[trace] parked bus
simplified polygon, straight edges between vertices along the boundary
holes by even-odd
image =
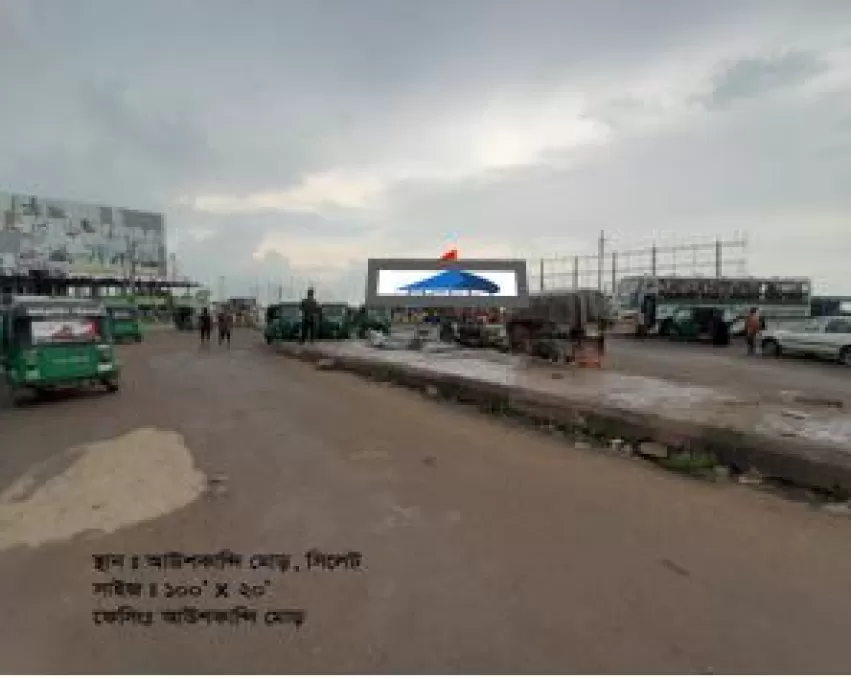
[[[670,335],[675,327],[676,319],[688,311],[713,309],[723,316],[725,322],[732,325],[746,316],[751,308],[758,308],[763,318],[770,320],[803,319],[810,315],[811,281],[805,278],[760,278],[754,277],[724,278],[631,276],[624,278],[619,282],[614,300],[616,324],[620,331],[640,335],[657,333],[664,336]]]

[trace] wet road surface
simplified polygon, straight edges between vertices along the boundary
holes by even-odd
[[[851,369],[830,362],[807,359],[747,356],[744,344],[739,342],[727,347],[714,347],[703,344],[676,342],[656,337],[641,340],[627,337],[613,337],[608,342],[607,368],[628,373],[702,385],[738,392],[775,396],[784,391],[794,391],[820,398],[842,401],[846,408],[851,408]]]
[[[193,335],[153,332],[144,344],[122,348],[126,377],[120,394],[56,399],[23,410],[0,410],[0,598],[7,608],[0,624],[0,668],[7,672],[696,672],[846,672],[851,664],[851,521],[741,487],[700,484],[633,461],[567,448],[563,442],[436,403],[418,395],[284,359],[267,351],[250,331],[237,332],[233,348],[200,351]],[[101,576],[92,569],[92,553],[214,552],[225,548],[245,554],[277,552],[300,554],[313,547],[333,552],[362,551],[364,571],[274,573],[263,571],[164,574],[145,569]],[[304,627],[171,627],[159,621],[149,628],[94,625],[92,608],[114,608],[124,602],[149,610],[188,604],[204,607],[305,608]],[[207,594],[199,599],[96,599],[91,584],[112,578],[174,584],[218,580],[232,583],[227,604]],[[239,582],[267,587],[268,594],[247,602],[238,595]]]

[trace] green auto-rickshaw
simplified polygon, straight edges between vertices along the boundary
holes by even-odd
[[[104,306],[98,301],[30,296],[12,297],[2,310],[2,333],[0,337],[0,361],[5,392],[16,406],[26,397],[59,388],[102,384],[110,393],[119,389],[120,368],[116,359],[109,319]]]
[[[142,342],[142,333],[139,310],[134,304],[128,301],[107,301],[106,310],[113,339],[117,344],[125,341]]]
[[[297,341],[300,337],[301,330],[302,312],[299,302],[280,302],[268,306],[266,310],[266,320],[264,332],[265,340],[268,345],[277,342]]]
[[[330,303],[321,305],[321,310],[318,334],[318,339],[323,340],[346,340],[350,338],[351,334],[351,321],[350,312],[348,304],[342,303]]]
[[[391,318],[389,312],[383,309],[369,308],[362,306],[355,312],[353,324],[358,337],[362,339],[366,337],[369,331],[377,331],[389,336],[391,329]]]
[[[190,331],[195,329],[197,325],[197,310],[194,306],[188,305],[179,305],[174,308],[173,316],[175,327],[181,331]]]

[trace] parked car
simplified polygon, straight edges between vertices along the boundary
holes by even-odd
[[[833,360],[843,365],[851,367],[851,318],[843,317],[823,317],[810,320],[798,329],[778,329],[762,333],[761,344],[763,355],[769,356],[796,355]]]

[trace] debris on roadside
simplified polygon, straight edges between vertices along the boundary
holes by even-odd
[[[764,480],[763,476],[757,469],[753,468],[738,477],[739,484],[753,486],[757,486],[762,484]]]
[[[389,343],[387,335],[377,330],[369,330],[367,334],[367,341],[368,345],[374,348],[387,348]]]
[[[718,465],[713,468],[714,476],[719,480],[731,480],[731,470],[726,466]]]
[[[833,502],[824,504],[821,508],[821,510],[832,515],[851,516],[851,502]]]
[[[638,444],[637,453],[642,456],[646,457],[661,458],[659,459],[668,458],[668,449],[666,445],[652,441],[645,441]]]
[[[207,486],[205,492],[206,495],[212,497],[221,497],[227,495],[229,491],[228,484],[227,486],[228,478],[226,474],[211,474],[207,480]]]

